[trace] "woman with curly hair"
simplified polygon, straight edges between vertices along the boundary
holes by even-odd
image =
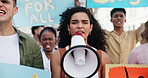
[[[63,54],[66,50],[66,46],[71,47],[71,38],[73,34],[77,33],[81,33],[81,34],[84,38],[85,43],[89,46],[95,48],[99,55],[101,60],[100,59],[101,63],[99,70],[98,68],[98,73],[97,73],[91,78],[105,78],[105,64],[109,64],[110,63],[109,58],[106,52],[105,48],[107,45],[105,38],[105,34],[97,20],[95,19],[89,9],[88,9],[84,7],[75,7],[68,9],[62,13],[60,22],[59,31],[59,44],[58,42],[59,49],[57,51],[53,52],[51,60],[51,64],[52,76],[54,78],[63,78],[67,77],[63,71],[61,69],[60,65],[61,59],[63,55]]]
[[[148,20],[145,24],[145,29],[141,34],[142,38],[145,43],[133,49],[130,54],[128,60],[128,64],[144,64],[148,65],[148,57],[147,59],[148,53]]]

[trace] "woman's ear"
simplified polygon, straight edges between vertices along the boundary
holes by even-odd
[[[90,32],[91,32],[93,28],[93,24],[91,24],[90,27]]]
[[[68,23],[67,26],[68,31],[70,31],[70,27]]]

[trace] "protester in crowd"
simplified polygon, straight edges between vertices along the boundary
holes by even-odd
[[[59,47],[61,48],[53,52],[51,59],[52,77],[54,78],[63,78],[67,76],[65,74],[62,70],[62,77],[61,76],[61,70],[60,61],[63,56],[63,54],[66,50],[65,46],[66,47],[68,48],[71,47],[71,38],[73,34],[77,33],[81,33],[84,38],[85,41],[87,45],[96,49],[96,50],[99,54],[101,61],[101,66],[98,71],[92,78],[105,78],[105,64],[109,64],[110,63],[109,58],[107,54],[106,52],[105,54],[106,49],[105,51],[106,42],[104,34],[105,36],[105,34],[97,20],[95,19],[89,9],[88,9],[84,7],[74,7],[70,9],[68,9],[62,13],[61,17],[62,17],[60,22],[59,31]]]
[[[145,29],[141,34],[143,40],[147,42],[146,43],[139,46],[133,49],[130,54],[128,60],[128,64],[147,64],[148,66],[148,57],[147,59],[148,53],[148,20],[145,24]]]
[[[38,68],[43,69],[43,64],[42,57],[39,46],[38,45],[35,41],[34,39],[17,29],[12,25],[12,18],[18,11],[18,7],[16,5],[17,0],[1,0],[0,3],[0,21],[0,63],[6,63],[10,64],[23,65]]]
[[[54,28],[50,27],[45,27],[41,32],[39,36],[39,38],[40,42],[43,47],[41,50],[42,55],[43,59],[44,69],[47,71],[51,71],[50,67],[50,63],[51,53],[55,50],[56,42],[56,38],[57,34],[56,36],[56,30]]]
[[[113,10],[112,8],[110,15],[111,15],[111,19],[110,20],[113,24],[114,30],[110,32],[111,31],[107,31],[105,30],[107,35],[106,38],[108,43],[107,52],[110,58],[112,64],[127,64],[128,62],[128,58],[129,54],[133,48],[134,48],[138,41],[140,41],[140,33],[144,28],[144,26],[140,26],[138,29],[130,31],[124,31],[124,24],[126,21],[126,10],[123,8],[114,8]]]
[[[86,7],[87,6],[86,3],[87,5],[86,0],[75,0],[75,6],[77,7],[81,6],[82,7]],[[88,8],[91,12],[93,15],[93,9],[92,8]]]
[[[42,47],[39,41],[39,36],[40,32],[44,29],[45,26],[43,25],[40,25],[36,26],[32,26],[31,30],[32,32],[33,37],[38,43],[40,47],[41,49]]]
[[[75,0],[75,6],[80,6],[81,4],[79,0]]]

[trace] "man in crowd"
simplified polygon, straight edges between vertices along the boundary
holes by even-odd
[[[38,25],[40,26],[32,26],[31,30],[32,32],[33,37],[38,43],[40,47],[41,49],[42,47],[41,43],[40,45],[39,37],[40,33],[44,28],[46,26],[42,25]]]
[[[114,27],[114,30],[110,32],[111,31],[106,31],[107,36],[106,37],[108,43],[107,52],[110,58],[112,64],[127,64],[128,60],[129,53],[130,53],[133,48],[134,48],[138,41],[140,41],[140,31],[141,33],[144,28],[144,26],[140,26],[138,29],[131,31],[124,31],[124,24],[126,21],[126,10],[123,8],[114,8],[113,10],[112,8],[110,15],[111,15],[111,19],[110,20],[112,23]]]
[[[43,69],[43,64],[42,57],[39,46],[38,45],[35,41],[35,40],[19,30],[15,28],[12,24],[12,18],[18,11],[18,7],[16,5],[17,0],[0,0],[0,63],[6,63],[10,64],[23,65],[38,68]]]

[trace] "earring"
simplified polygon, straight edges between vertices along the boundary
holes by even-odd
[[[69,34],[70,35],[71,35],[70,31]]]
[[[89,32],[89,35],[91,35],[91,32]]]

